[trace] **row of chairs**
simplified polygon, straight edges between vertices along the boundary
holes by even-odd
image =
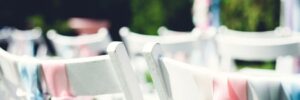
[[[40,28],[36,28],[28,30],[21,30],[9,27],[6,27],[0,30],[0,40],[1,40],[0,44],[1,48],[2,48],[10,52],[11,53],[19,55],[25,55],[39,57],[45,57],[47,52],[47,48],[44,41],[42,39],[42,31]]]
[[[247,32],[231,30],[225,27],[221,27],[217,29],[211,28],[206,31],[201,30],[196,28],[190,32],[178,32],[169,30],[165,28],[160,28],[158,32],[160,36],[155,36],[143,35],[132,32],[127,28],[121,28],[120,33],[131,54],[138,55],[141,51],[141,45],[143,45],[147,42],[159,42],[162,46],[163,51],[169,53],[168,56],[187,62],[194,64],[207,66],[214,67],[218,67],[218,69],[229,71],[237,71],[237,67],[234,62],[235,59],[243,60],[248,61],[263,61],[276,60],[276,65],[275,69],[282,72],[293,73],[297,72],[296,68],[300,66],[294,63],[297,62],[297,59],[287,59],[292,57],[296,58],[299,54],[299,44],[300,38],[298,33],[294,33],[288,29],[280,27],[275,29],[275,30],[263,32]],[[179,58],[177,54],[179,53]]]
[[[216,65],[221,67],[223,69],[230,70],[235,69],[232,60],[236,58],[240,59],[249,60],[264,60],[275,59],[279,57],[288,55],[297,56],[298,54],[298,46],[299,40],[297,35],[293,34],[288,34],[292,32],[282,29],[277,29],[273,31],[260,33],[259,34],[254,32],[250,33],[246,33],[237,31],[230,30],[223,27],[217,30],[211,29],[210,31],[204,32],[198,29],[195,29],[191,32],[186,32],[186,34],[183,34],[184,32],[171,31],[165,28],[159,28],[159,36],[153,36],[143,35],[132,32],[127,28],[123,28],[119,31],[125,43],[130,55],[131,59],[138,57],[144,59],[141,55],[143,54],[142,47],[148,42],[159,42],[162,47],[162,51],[166,52],[168,57],[187,62],[192,63],[194,58],[189,56],[195,56],[194,51],[199,51],[196,49],[204,49],[203,43],[207,42],[211,43],[211,45],[216,47],[210,50],[216,49],[219,54],[213,52],[212,54],[220,55],[221,59],[221,65]],[[51,41],[65,45],[59,45],[55,48],[65,48],[65,46],[70,44],[72,49],[68,50],[79,50],[74,48],[80,47],[85,43],[89,44],[90,43],[103,43],[100,41],[107,39],[108,36],[107,31],[100,31],[97,33],[104,32],[103,34],[79,36],[81,38],[73,37],[67,37],[66,41],[63,39],[67,36],[58,35],[55,31],[49,31],[47,36],[53,39],[58,39]],[[101,45],[97,44],[97,46],[90,46],[90,47],[105,48]],[[196,58],[194,62],[200,62],[201,58]],[[103,44],[108,44],[110,40],[106,40]],[[132,68],[141,67],[133,63],[134,67]],[[218,59],[214,59],[215,63],[218,64]],[[14,75],[5,75],[8,77],[14,77]],[[77,57],[79,56],[69,56],[66,58]],[[62,54],[69,52],[67,52],[62,50]],[[144,62],[151,61],[149,60],[144,60]],[[71,41],[80,41],[78,42],[69,42]],[[281,69],[290,69],[286,67]],[[15,78],[6,78],[9,79],[17,79]],[[84,37],[88,37],[88,39],[84,39]],[[74,55],[79,53],[76,51]],[[155,81],[159,78],[154,78]],[[244,35],[237,35],[241,33]],[[8,69],[7,73],[11,71]],[[206,60],[205,56],[203,60]],[[210,66],[209,64],[204,66]],[[133,61],[136,62],[141,62],[139,61]],[[21,82],[15,82],[18,83],[23,83]],[[96,42],[92,42],[95,40]],[[57,42],[62,41],[64,42]]]
[[[1,95],[4,95],[6,92],[8,96],[3,96],[4,97],[11,97],[9,98],[2,98],[2,100],[17,100],[21,99],[32,100],[43,100],[46,98],[46,94],[50,93],[50,96],[56,97],[58,100],[65,99],[69,100],[76,96],[88,96],[105,94],[114,93],[119,93],[123,91],[127,100],[143,100],[141,92],[138,86],[139,86],[129,61],[128,55],[124,45],[120,42],[116,42],[110,44],[107,49],[108,54],[99,56],[84,58],[78,58],[63,60],[42,60],[33,58],[26,56],[19,56],[13,55],[1,49],[0,53],[1,57],[1,67],[2,71],[1,78],[8,84],[5,84],[7,90],[12,91],[10,94],[6,91]],[[12,97],[20,97],[18,98],[10,98]]]
[[[76,58],[65,60],[40,60],[24,56],[22,57],[13,55],[1,49],[1,67],[3,70],[1,78],[5,80],[7,88],[16,96],[7,96],[10,97],[16,97],[23,98],[27,100],[43,100],[47,95],[52,96],[52,99],[59,99],[67,100],[76,98],[76,96],[90,96],[123,92],[126,100],[142,100],[144,99],[137,79],[132,68],[128,54],[124,45],[120,42],[114,42],[109,45],[107,49],[108,55],[104,55],[100,56],[83,58]],[[226,99],[233,100],[245,100],[245,98],[249,100],[298,100],[299,99],[300,90],[298,84],[300,82],[299,77],[290,75],[282,75],[281,73],[271,72],[265,72],[259,74],[255,73],[226,73],[202,67],[198,67],[164,56],[163,50],[158,43],[148,43],[143,49],[143,53],[154,81],[154,84],[157,90],[161,100],[222,100]],[[11,98],[2,98],[5,100]],[[86,99],[91,100],[91,98]]]
[[[190,63],[208,66],[225,66],[225,69],[230,70],[235,70],[236,68],[233,62],[234,59],[249,60],[270,60],[280,58],[280,56],[292,55],[297,56],[297,41],[298,36],[296,36],[286,29],[278,28],[273,31],[261,32],[244,32],[231,30],[224,27],[217,29],[212,28],[207,31],[203,31],[196,28],[191,32],[183,32],[171,31],[164,27],[162,27],[158,30],[159,36],[154,36],[144,35],[132,32],[127,28],[125,27],[120,29],[120,34],[123,40],[128,47],[131,56],[140,55],[141,46],[148,42],[154,41],[159,42],[163,45],[164,50],[174,57]],[[65,36],[59,34],[53,30],[48,31],[47,35],[51,42],[53,43],[58,55],[63,58],[73,58],[83,56],[92,56],[105,53],[105,48],[111,41],[107,29],[100,29],[98,33],[91,35],[75,36]],[[38,40],[41,35],[40,29],[34,29],[21,32],[20,30],[13,33],[36,33],[32,35],[28,34],[21,34],[11,35],[14,41],[10,43],[17,44],[8,49],[15,54],[19,51],[23,52],[18,54],[24,54],[24,51],[28,54],[32,56],[32,43],[29,42]],[[39,55],[45,55],[46,50],[44,45],[42,49],[37,51]],[[20,49],[19,48],[25,44],[29,44],[23,47],[27,50]],[[282,70],[281,65],[275,68]],[[281,64],[282,61],[278,61],[276,65]],[[3,37],[8,37],[5,33]],[[268,44],[259,45],[266,42]],[[293,65],[288,65],[291,67],[296,67]],[[279,41],[275,43],[271,41]],[[296,68],[288,68],[292,70]],[[281,41],[287,42],[285,44]],[[28,42],[23,42],[25,40]],[[253,53],[246,53],[251,52]]]
[[[234,59],[249,60],[270,60],[279,58],[281,56],[286,56],[288,55],[297,56],[298,45],[298,36],[286,29],[278,28],[272,31],[262,32],[246,32],[230,30],[225,27],[217,28],[219,29],[212,28],[207,31],[204,31],[196,28],[190,32],[179,32],[170,30],[164,27],[162,27],[158,30],[159,36],[144,35],[133,32],[127,27],[120,28],[120,34],[129,51],[130,56],[134,57],[141,54],[142,45],[148,42],[157,42],[161,43],[163,50],[169,53],[168,55],[181,60],[184,61],[195,64],[209,66],[227,66],[226,70],[235,70],[236,68],[230,66],[235,66],[233,62]],[[112,41],[106,28],[101,28],[96,34],[92,34],[79,36],[66,36],[59,34],[54,30],[47,31],[47,36],[53,44],[58,56],[64,58],[72,58],[89,56],[93,56],[101,54],[105,54],[105,49],[110,42]],[[29,52],[28,55],[33,55],[33,51],[38,54],[45,56],[46,52],[45,46],[43,44],[38,50],[32,50],[33,47],[31,42],[36,41],[41,38],[41,29],[32,29],[34,30],[20,31],[18,30],[11,36],[13,41],[9,43],[15,44],[9,48],[9,51],[15,54],[21,55],[25,52]],[[23,44],[29,44],[23,47],[28,50],[19,49]],[[9,36],[8,34],[1,34],[5,37]],[[18,51],[22,51],[23,53],[18,53]],[[10,33],[8,32],[1,32],[4,33]]]

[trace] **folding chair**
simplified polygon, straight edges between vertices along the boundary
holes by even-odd
[[[169,58],[164,56],[162,52],[162,50],[159,44],[157,43],[150,43],[145,46],[143,50],[145,59],[146,59],[148,66],[150,69],[151,76],[153,77],[154,84],[156,88],[161,100],[212,100],[213,92],[213,76],[215,72],[209,69],[201,67],[198,67],[180,62]]]
[[[42,68],[45,78],[47,86],[51,95],[55,97],[67,96],[71,97],[76,96],[92,96],[104,94],[108,94],[119,93],[123,92],[125,96],[126,100],[144,100],[140,90],[138,82],[131,66],[129,60],[126,50],[123,44],[119,42],[114,42],[109,45],[107,49],[108,55],[97,56],[95,57],[81,58],[65,60],[50,60],[42,62]]]
[[[11,32],[11,42],[8,47],[8,51],[13,54],[19,55],[36,56],[46,56],[46,53],[43,54],[39,53],[41,50],[45,50],[47,49],[40,49],[44,47],[45,48],[45,45],[42,40],[42,30],[39,28],[33,28],[35,29],[25,30],[13,29]],[[44,51],[46,52],[48,51]]]
[[[298,56],[299,54],[299,49],[300,37],[297,35],[284,32],[285,33],[281,32],[284,30],[278,30],[263,32],[246,32],[230,30],[225,27],[221,27],[219,30],[219,34],[216,37],[217,46],[218,54],[219,54],[221,59],[220,65],[223,69],[228,71],[232,71],[236,70],[236,67],[232,60],[236,59],[250,61],[266,61],[276,59],[283,56]],[[280,67],[276,64],[276,69]]]
[[[198,50],[194,53],[198,54],[191,59],[195,59],[195,61],[193,61],[193,64],[197,64],[205,66],[217,66],[218,64],[218,57],[216,49],[216,46],[214,38],[217,32],[216,28],[212,27],[210,27],[206,30],[202,30],[199,28],[195,28],[190,32],[175,31],[167,29],[167,28],[163,26],[158,29],[158,34],[161,36],[172,36],[177,35],[181,36],[188,35],[196,34],[200,35],[200,37],[198,41],[199,42],[197,46],[199,48],[197,48]],[[200,57],[198,56],[201,55]]]
[[[193,54],[193,52],[197,50],[197,47],[200,34],[193,34],[181,36],[156,36],[139,34],[134,32],[131,32],[128,27],[124,27],[120,29],[120,34],[124,42],[128,48],[128,50],[131,56],[134,57],[142,54],[142,47],[148,42],[157,42],[161,43],[162,47],[164,51],[170,53],[167,55],[173,57],[190,62],[190,59]],[[177,53],[177,58],[176,56]]]
[[[160,46],[156,43],[151,43],[146,45],[144,49],[144,55],[150,69],[151,74],[153,78],[155,86],[157,87],[161,100],[291,100],[289,98],[293,98],[296,100],[298,99],[299,91],[300,89],[298,83],[300,82],[299,77],[288,75],[280,75],[283,73],[276,73],[275,71],[265,70],[261,70],[257,72],[253,73],[253,71],[249,73],[243,72],[236,73],[236,72],[225,73],[223,72],[214,71],[200,67],[197,67],[179,62],[166,57],[162,54]],[[285,78],[292,78],[288,80]]]
[[[54,30],[52,30],[48,31],[47,36],[53,44],[55,48],[55,50],[58,56],[65,58],[83,57],[90,56],[95,56],[100,54],[101,53],[105,52],[105,50],[108,45],[111,41],[111,39],[109,35],[108,30],[104,28],[100,28],[102,29],[99,29],[98,33],[94,34],[88,34],[76,36],[66,36],[59,34]]]
[[[192,33],[194,32],[188,32],[180,31],[176,31],[170,30],[164,26],[161,26],[158,30],[158,32],[159,36],[170,35],[188,35]],[[201,34],[201,32],[196,33],[196,32],[193,33],[197,34]],[[195,29],[192,31],[199,31],[201,30],[197,30]]]
[[[0,56],[1,62],[0,60],[1,70],[1,74],[3,75],[2,79],[7,89],[6,93],[10,93],[11,98],[10,96],[9,98],[26,99],[30,100],[35,97],[38,98],[42,97],[41,91],[38,88],[40,85],[38,69],[39,65],[36,61],[35,59],[28,57],[21,56],[17,56],[7,52],[2,49],[0,49]],[[36,100],[40,100],[42,99],[38,99]]]
[[[41,60],[28,57],[22,57],[13,55],[8,53],[1,49],[0,50],[1,68],[3,72],[4,78],[9,83],[11,83],[10,90],[14,93],[11,95],[16,95],[19,99],[21,98],[29,100],[45,100],[48,91],[50,93],[50,97],[61,99],[73,99],[77,97],[84,96],[93,96],[105,94],[124,93],[126,100],[144,100],[140,90],[138,82],[135,76],[129,61],[128,55],[123,44],[119,42],[116,42],[109,45],[107,49],[108,55],[105,55],[93,57],[81,58],[61,60]]]

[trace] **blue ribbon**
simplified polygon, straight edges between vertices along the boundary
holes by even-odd
[[[294,100],[300,100],[300,83],[292,83],[291,86],[291,92],[292,90],[291,95],[291,99]]]
[[[210,11],[212,14],[212,21],[211,19],[212,23],[211,21],[212,26],[217,27],[221,26],[220,25],[220,0],[211,0],[211,2],[212,2],[210,7]]]
[[[40,65],[36,64],[30,64],[18,63],[18,70],[23,84],[25,88],[25,90],[27,94],[27,97],[26,95],[27,100],[44,100],[43,97],[43,93],[41,83],[41,76]]]

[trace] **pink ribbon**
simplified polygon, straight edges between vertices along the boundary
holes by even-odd
[[[218,77],[214,79],[213,84],[213,100],[247,100],[247,81],[245,79],[233,77]]]
[[[228,81],[228,88],[230,99],[231,100],[247,100],[247,81],[245,79],[239,78],[229,78]]]
[[[42,64],[42,68],[44,73],[45,81],[49,90],[50,94],[55,97],[60,97],[67,98],[72,97],[67,76],[65,66],[64,64],[52,64],[48,63],[46,64]]]

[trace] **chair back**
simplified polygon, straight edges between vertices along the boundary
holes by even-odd
[[[299,76],[291,75],[287,75],[273,71],[267,70],[260,70],[256,69],[251,71],[247,70],[243,70],[242,72],[220,72],[205,68],[201,67],[198,67],[180,62],[169,58],[163,55],[161,47],[156,43],[151,43],[146,45],[144,49],[144,56],[150,69],[151,74],[153,78],[154,84],[159,94],[161,100],[290,100],[299,99],[299,90],[300,90],[299,85],[295,85],[299,82]]]
[[[51,60],[41,60],[33,58],[27,57],[19,57],[8,53],[3,50],[0,50],[1,68],[3,71],[4,78],[14,85],[17,89],[13,90],[18,96],[18,90],[29,100],[42,100],[46,98],[45,93],[48,92],[51,97],[63,99],[71,99],[76,97],[85,96],[93,96],[106,94],[123,93],[126,99],[127,100],[143,100],[142,94],[140,90],[138,82],[130,63],[128,55],[124,45],[120,42],[114,42],[109,45],[107,49],[108,54],[106,55],[92,57],[80,58],[65,59]]]
[[[164,26],[163,26],[159,28],[158,31],[159,36],[170,35],[182,35],[186,34],[187,35],[193,32],[176,31],[170,30]],[[202,33],[197,33],[200,34]]]
[[[52,30],[48,31],[47,35],[50,40],[53,44],[56,51],[57,55],[62,57],[65,58],[83,57],[90,56],[95,56],[100,54],[101,53],[105,52],[108,45],[111,41],[111,39],[109,35],[108,30],[104,28],[100,28],[102,29],[99,29],[98,33],[94,34],[87,34],[76,36],[66,36],[59,34],[54,30]]]
[[[151,74],[153,78],[154,84],[159,94],[161,100],[212,100],[213,80],[213,76],[214,71],[208,69],[203,67],[198,67],[180,62],[164,56],[162,52],[162,50],[159,44],[155,43],[150,43],[145,46],[145,47],[143,51],[144,52],[144,56],[147,62]]]
[[[41,28],[36,28],[28,30],[23,30],[13,29],[11,33],[11,42],[8,47],[8,50],[10,53],[22,56],[22,55],[33,56],[44,56],[47,54],[43,55],[38,55],[39,50],[40,52],[40,46],[41,48],[43,44],[45,47],[45,45],[42,40],[42,32]]]
[[[298,56],[299,54],[299,48],[300,36],[292,34],[276,33],[279,31],[255,32],[247,32],[235,31],[227,29],[228,28],[221,27],[219,31],[219,33],[216,37],[217,46],[218,54],[219,54],[221,58],[221,62],[220,63],[222,67],[226,70],[234,70],[236,69],[234,63],[233,65],[233,60],[236,59],[250,61],[265,61],[277,59],[278,57],[285,56]]]
[[[194,47],[197,47],[197,49],[194,53],[194,55],[190,58],[192,59],[191,63],[194,64],[205,66],[217,66],[219,62],[216,48],[216,44],[214,38],[217,32],[217,29],[213,27],[209,27],[209,28],[205,30],[201,30],[201,29],[196,27],[190,32],[176,31],[170,30],[167,28],[163,26],[158,29],[158,34],[161,36],[175,36],[173,35],[180,36],[199,35],[200,35],[200,37],[198,41],[198,44]]]
[[[193,53],[197,48],[199,37],[201,35],[197,34],[193,34],[181,36],[156,36],[139,34],[134,32],[131,32],[128,27],[124,27],[120,29],[120,34],[123,40],[127,46],[129,52],[133,57],[137,55],[141,55],[143,46],[144,45],[148,42],[158,42],[162,45],[163,51],[170,53],[167,55],[173,58],[176,58],[189,62],[190,58]]]

